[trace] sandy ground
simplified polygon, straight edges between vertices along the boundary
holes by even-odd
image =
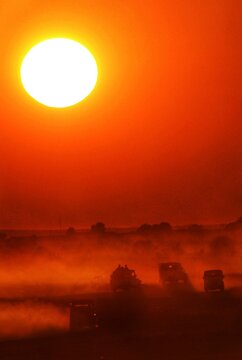
[[[201,336],[191,335],[187,337],[183,335],[177,336],[168,335],[160,333],[142,335],[126,333],[118,334],[106,334],[100,333],[94,334],[63,335],[56,337],[51,337],[4,342],[0,344],[0,352],[1,360],[78,360],[82,359],[95,360],[111,360],[160,359],[189,359],[193,360],[212,359],[224,359],[237,360],[241,359],[242,354],[241,337],[229,336],[226,334],[207,335]]]
[[[173,294],[173,296],[164,296],[151,290],[144,296],[120,296],[116,297],[99,295],[94,298],[99,319],[99,329],[72,334],[68,330],[68,312],[65,304],[69,299],[55,299],[50,308],[50,302],[48,302],[48,312],[44,307],[45,300],[36,299],[32,304],[34,311],[38,311],[38,306],[42,307],[41,318],[48,315],[52,319],[51,330],[47,320],[37,331],[36,322],[40,319],[32,317],[35,327],[33,332],[2,339],[0,343],[0,360],[7,360],[95,360],[138,360],[143,359],[200,360],[236,360],[242,358],[242,298],[240,289],[235,289],[222,293],[205,294],[201,293],[187,294]],[[13,307],[19,306],[20,302],[15,300]],[[56,322],[56,328],[53,325],[54,318]],[[31,305],[28,301],[27,306]]]

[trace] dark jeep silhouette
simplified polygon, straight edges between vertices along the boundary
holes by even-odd
[[[140,289],[141,285],[141,282],[137,277],[134,270],[128,268],[127,265],[123,266],[119,265],[113,272],[110,279],[110,284],[112,291],[116,292],[117,291],[127,291],[133,289]]]
[[[177,262],[169,262],[167,263],[160,263],[159,266],[159,272],[160,282],[163,286],[164,287],[168,289],[186,289],[191,288],[191,285],[187,274],[184,270],[181,264]]]

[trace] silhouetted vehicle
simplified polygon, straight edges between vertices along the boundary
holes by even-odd
[[[204,289],[206,292],[216,290],[224,291],[224,275],[222,270],[218,270],[216,269],[214,270],[210,270],[204,271],[203,280],[204,278]]]
[[[127,265],[123,266],[119,265],[114,271],[111,275],[110,282],[110,284],[112,291],[116,292],[117,291],[128,291],[134,289],[140,289],[141,287],[141,282],[137,277],[134,270],[128,268]]]
[[[70,331],[73,332],[77,332],[94,329],[98,327],[96,314],[95,311],[93,302],[88,300],[83,301],[76,304],[70,304]]]
[[[173,289],[184,289],[188,287],[189,287],[190,283],[188,277],[181,264],[177,262],[170,262],[166,263],[160,263],[159,266],[159,275],[161,284],[166,288]]]

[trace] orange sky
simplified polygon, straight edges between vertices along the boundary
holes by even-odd
[[[241,0],[157,0],[153,1],[69,0],[3,0],[0,5],[1,95],[0,150],[1,171],[0,180],[0,227],[58,227],[58,216],[62,216],[63,226],[85,226],[99,220],[103,221],[108,225],[135,225],[145,222],[158,222],[165,220],[175,224],[199,222],[220,222],[232,220],[242,214],[242,190],[241,61],[242,48],[241,27],[242,5]],[[73,37],[88,47],[96,58],[99,69],[98,83],[93,93],[84,101],[73,108],[63,109],[51,109],[38,104],[24,92],[19,79],[19,68],[22,58],[28,49],[38,42],[48,37]]]

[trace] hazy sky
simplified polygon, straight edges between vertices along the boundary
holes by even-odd
[[[230,221],[242,214],[242,132],[241,109],[242,88],[241,81],[242,31],[241,26],[242,0],[159,0],[154,1],[68,0],[14,1],[7,0],[0,3],[0,31],[1,71],[0,94],[1,100],[0,135],[0,227],[57,227],[60,215],[64,226],[84,226],[100,220],[109,225],[134,225],[146,222],[169,221],[173,223],[216,222]],[[38,104],[24,92],[19,77],[19,69],[23,56],[29,48],[46,37],[73,37],[88,47],[96,58],[99,69],[99,79],[94,92],[83,102],[69,109],[51,109]]]

